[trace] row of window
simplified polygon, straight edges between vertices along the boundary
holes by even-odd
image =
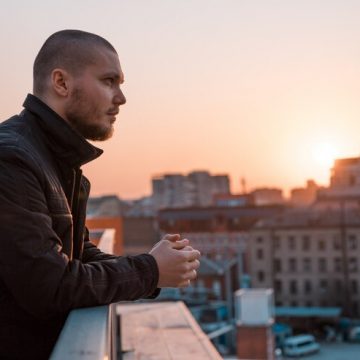
[[[325,251],[328,247],[330,250],[331,246],[333,250],[341,250],[341,237],[337,235],[332,236],[331,240],[322,238],[323,239],[312,239],[309,235],[305,235],[298,237],[290,235],[286,237],[275,236],[273,237],[274,249],[279,250],[282,248],[289,250],[299,250],[308,251],[313,250],[317,247],[318,250]],[[350,234],[346,237],[347,243],[347,248],[350,250],[354,250],[358,249],[358,240],[356,234]],[[257,237],[257,243],[263,243],[263,238],[261,237]]]
[[[274,273],[280,273],[284,271],[292,273],[298,272],[303,271],[301,272],[309,273],[313,271],[317,271],[323,273],[333,270],[332,271],[341,273],[343,270],[343,263],[342,258],[338,257],[332,259],[333,266],[331,270],[329,264],[330,266],[331,259],[323,257],[316,259],[306,257],[301,259],[291,258],[284,260],[277,258],[274,259],[273,266]],[[357,272],[359,268],[358,265],[358,258],[350,257],[347,263],[349,273],[350,272]]]
[[[291,295],[297,295],[300,293],[307,295],[309,295],[315,292],[319,291],[324,293],[330,290],[330,286],[337,293],[341,293],[343,290],[343,281],[339,279],[330,282],[326,279],[322,279],[316,282],[307,279],[302,281],[296,280],[285,281],[279,280],[275,280],[274,286],[275,294],[281,295],[284,291],[284,287],[288,285],[288,290]],[[357,294],[359,290],[358,280],[350,280],[350,290],[352,294]],[[258,274],[258,279],[260,275]]]

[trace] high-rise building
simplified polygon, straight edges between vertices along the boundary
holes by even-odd
[[[328,188],[320,190],[318,194],[320,198],[349,197],[360,197],[360,158],[346,158],[344,159],[339,159],[335,160],[334,166],[331,170],[330,186]]]
[[[250,193],[253,197],[255,205],[261,206],[268,205],[283,204],[284,200],[281,189],[273,188],[257,188]]]
[[[191,206],[209,206],[213,204],[214,195],[219,194],[230,194],[229,176],[225,175],[216,175],[214,176],[205,171],[194,171],[187,175],[177,174],[167,174],[152,179],[152,195],[155,207],[156,209],[167,208],[179,208]]]
[[[291,189],[291,194],[290,201],[291,205],[295,206],[304,207],[311,205],[316,199],[318,189],[321,188],[312,180],[308,180],[305,188],[295,188]]]

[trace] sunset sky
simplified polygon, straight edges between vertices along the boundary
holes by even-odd
[[[128,100],[118,116],[113,139],[97,145],[106,151],[102,157],[83,169],[92,182],[92,195],[116,193],[125,199],[151,194],[151,176],[164,173],[187,173],[197,169],[230,174],[233,192],[240,192],[240,178],[245,177],[249,189],[262,186],[283,188],[286,192],[293,187],[303,186],[306,180],[312,178],[320,184],[328,184],[331,161],[338,157],[355,157],[360,155],[360,0],[107,0],[17,1],[2,3],[0,15],[1,67],[1,97],[0,120],[20,112],[23,100],[32,87],[32,63],[44,40],[53,32],[67,28],[74,28],[97,33],[110,41],[118,51],[125,75],[123,90]]]

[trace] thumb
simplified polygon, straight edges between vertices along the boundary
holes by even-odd
[[[189,240],[187,239],[181,239],[183,240],[179,240],[175,242],[174,242],[171,244],[173,249],[175,249],[179,250],[183,249],[189,245]]]
[[[166,234],[164,237],[164,239],[169,241],[174,242],[180,240],[180,235],[178,234]]]

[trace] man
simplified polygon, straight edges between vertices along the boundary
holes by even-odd
[[[117,53],[110,43],[97,35],[77,30],[64,30],[51,35],[44,44],[34,62],[34,74],[33,95],[28,95],[24,103],[24,112],[0,124],[0,359],[47,359],[69,311],[74,308],[107,304],[117,301],[156,297],[161,287],[186,287],[196,276],[200,253],[189,246],[188,239],[180,240],[179,235],[168,235],[153,247],[150,253],[132,257],[119,257],[103,253],[90,243],[85,225],[85,212],[90,186],[80,169],[82,165],[98,157],[103,152],[85,140],[106,140],[112,135],[114,122],[120,106],[126,101],[120,87],[124,80]]]

